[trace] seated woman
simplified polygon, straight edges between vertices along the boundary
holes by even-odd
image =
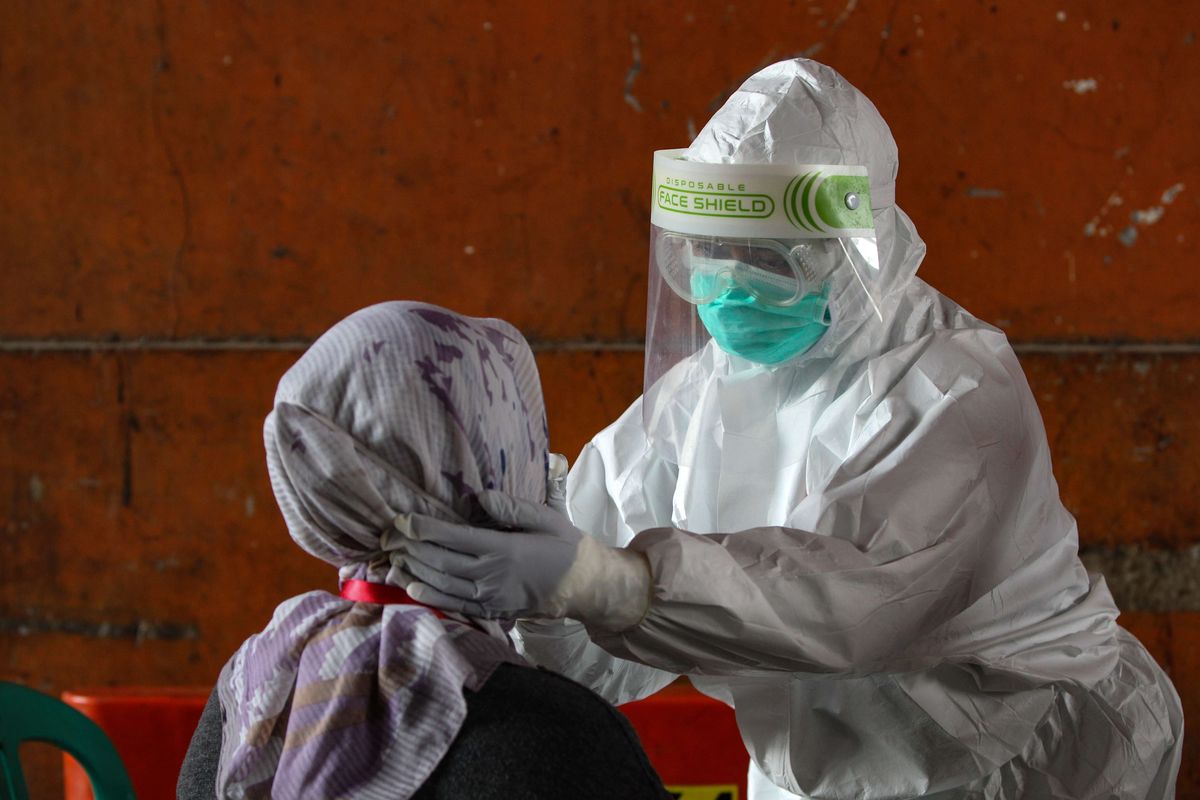
[[[396,518],[414,512],[463,522],[472,516],[472,494],[493,487],[537,503],[546,501],[548,462],[545,410],[533,355],[519,333],[503,321],[465,317],[425,304],[393,302],[362,309],[328,330],[283,377],[264,431],[271,485],[292,537],[301,548],[339,568],[341,594],[314,591],[284,601],[263,631],[250,637],[225,665],[192,742],[179,779],[179,798],[549,798],[667,798],[627,721],[598,696],[564,678],[525,665],[499,624],[444,614],[414,603],[398,588],[408,582]]]

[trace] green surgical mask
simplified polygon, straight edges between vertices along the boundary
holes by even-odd
[[[745,290],[735,287],[727,290],[710,302],[698,305],[697,310],[702,322],[719,346],[725,351],[763,365],[775,365],[800,355],[812,347],[828,329],[831,320],[828,308],[828,285],[818,291],[807,294],[791,306],[773,306],[760,302]]]

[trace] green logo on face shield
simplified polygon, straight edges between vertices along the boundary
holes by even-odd
[[[676,213],[700,216],[741,218],[746,219],[767,219],[775,212],[775,202],[769,195],[731,192],[703,191],[670,187],[665,185],[659,185],[657,193],[657,202],[660,208]],[[713,185],[696,182],[696,185]],[[724,189],[724,184],[717,184]]]
[[[809,233],[823,233],[834,229],[871,228],[873,223],[870,205],[869,180],[866,176],[844,175],[824,175],[819,172],[808,172],[793,178],[786,186],[782,204],[787,218],[796,228]]]
[[[704,326],[723,350],[760,364],[776,365],[808,351],[824,334],[831,322],[828,306],[828,286],[809,294],[791,306],[773,306],[762,304],[741,288],[731,288],[712,301],[697,306],[697,311]]]

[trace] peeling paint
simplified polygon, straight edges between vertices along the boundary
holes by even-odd
[[[964,191],[968,197],[975,198],[1001,198],[1005,196],[1005,191],[993,188],[969,187]]]
[[[642,68],[642,64],[639,38],[636,33],[630,32],[630,39],[632,50],[632,63],[626,74],[624,93],[624,101],[637,112],[641,113],[643,109],[639,101],[633,94],[633,85]]]
[[[1135,244],[1138,237],[1138,230],[1132,225],[1126,227],[1118,234],[1118,238],[1121,243],[1127,247],[1131,247]]]
[[[1170,187],[1163,192],[1161,196],[1161,202],[1166,205],[1169,205],[1174,202],[1179,193],[1185,189],[1185,183],[1179,182]]]
[[[1062,85],[1064,89],[1069,89],[1080,95],[1098,90],[1098,81],[1093,78],[1085,78],[1064,81]]]
[[[246,517],[253,517],[256,511],[256,502],[253,495],[247,495],[244,502],[244,510]]]
[[[1086,223],[1083,229],[1083,235],[1086,237],[1098,236],[1102,238],[1107,236],[1111,232],[1111,228],[1100,224],[1103,217],[1108,214],[1111,208],[1118,207],[1124,204],[1124,200],[1119,193],[1114,191],[1110,193],[1106,199],[1104,204],[1096,215]]]
[[[1165,210],[1163,206],[1153,206],[1146,209],[1133,211],[1130,216],[1131,220],[1138,225],[1148,226],[1156,223],[1165,215]]]
[[[36,503],[41,503],[44,498],[45,490],[43,483],[38,475],[32,475],[29,480],[29,490],[31,499]]]
[[[1165,216],[1165,206],[1171,204],[1185,187],[1183,183],[1176,183],[1162,192],[1161,197],[1162,205],[1156,205],[1143,209],[1134,210],[1130,215],[1131,220],[1135,225],[1146,227],[1156,224]],[[1136,240],[1136,230],[1132,238]],[[1126,227],[1126,231],[1131,229]]]
[[[843,9],[835,19],[832,27],[834,31],[842,27],[859,4],[859,0],[848,0]]]

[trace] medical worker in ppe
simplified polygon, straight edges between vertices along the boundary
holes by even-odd
[[[649,695],[684,674],[703,692],[731,704],[751,757],[750,796],[766,798],[1173,798],[1182,734],[1180,702],[1168,679],[1136,639],[1116,624],[1117,610],[1102,577],[1086,573],[1077,556],[1076,522],[1060,502],[1038,407],[1006,337],[913,276],[926,250],[911,221],[895,203],[898,148],[870,100],[829,67],[801,59],[774,64],[751,77],[711,119],[688,149],[655,154],[645,392],[627,412],[586,446],[565,482],[568,516],[490,491],[477,498],[490,522],[468,529],[413,515],[396,520],[410,538],[404,560],[414,598],[481,616],[516,617],[526,656],[620,703]]]

